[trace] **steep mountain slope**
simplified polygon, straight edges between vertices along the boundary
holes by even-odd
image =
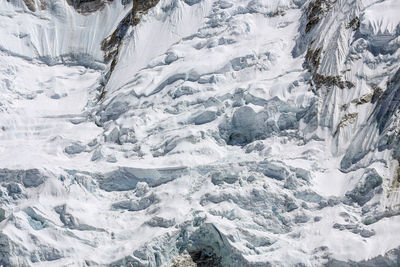
[[[399,134],[400,68],[400,20],[397,15],[400,7],[396,0],[335,0],[234,0],[87,1],[71,0],[9,0],[0,3],[0,113],[0,266],[368,266],[372,265],[393,266],[400,264],[400,240],[396,234],[400,229],[400,138]]]

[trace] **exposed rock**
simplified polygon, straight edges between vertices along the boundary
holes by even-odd
[[[90,13],[104,8],[105,4],[109,3],[107,2],[111,2],[114,0],[67,0],[67,3],[76,9],[78,12],[83,13]]]
[[[331,8],[331,4],[329,0],[317,0],[313,1],[310,1],[306,11],[307,17],[307,23],[305,29],[306,33],[310,32],[313,27],[320,21],[321,17],[322,16]]]
[[[360,105],[371,102],[373,98],[373,93],[368,93],[370,94],[366,94],[357,99],[352,100],[351,103],[355,103],[356,105]]]
[[[34,0],[23,0],[25,4],[30,11],[34,12],[36,11],[36,7],[35,2]]]

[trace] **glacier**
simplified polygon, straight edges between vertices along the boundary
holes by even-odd
[[[0,7],[0,266],[235,266],[399,266],[400,260],[400,122],[400,2],[393,0],[2,0]]]

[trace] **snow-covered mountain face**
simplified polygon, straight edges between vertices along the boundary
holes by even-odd
[[[113,0],[1,0],[0,8],[0,266],[356,266],[398,266],[400,261],[400,78],[400,1],[393,0]]]

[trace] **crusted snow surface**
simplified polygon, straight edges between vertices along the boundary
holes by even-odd
[[[101,42],[116,30],[138,2],[113,0],[95,12],[79,13],[64,0],[17,0],[0,2],[0,185],[0,266],[307,266],[359,264],[398,265],[400,220],[400,147],[399,26],[397,1],[261,0],[163,0],[141,17],[138,25],[128,26],[112,63],[105,62]]]

